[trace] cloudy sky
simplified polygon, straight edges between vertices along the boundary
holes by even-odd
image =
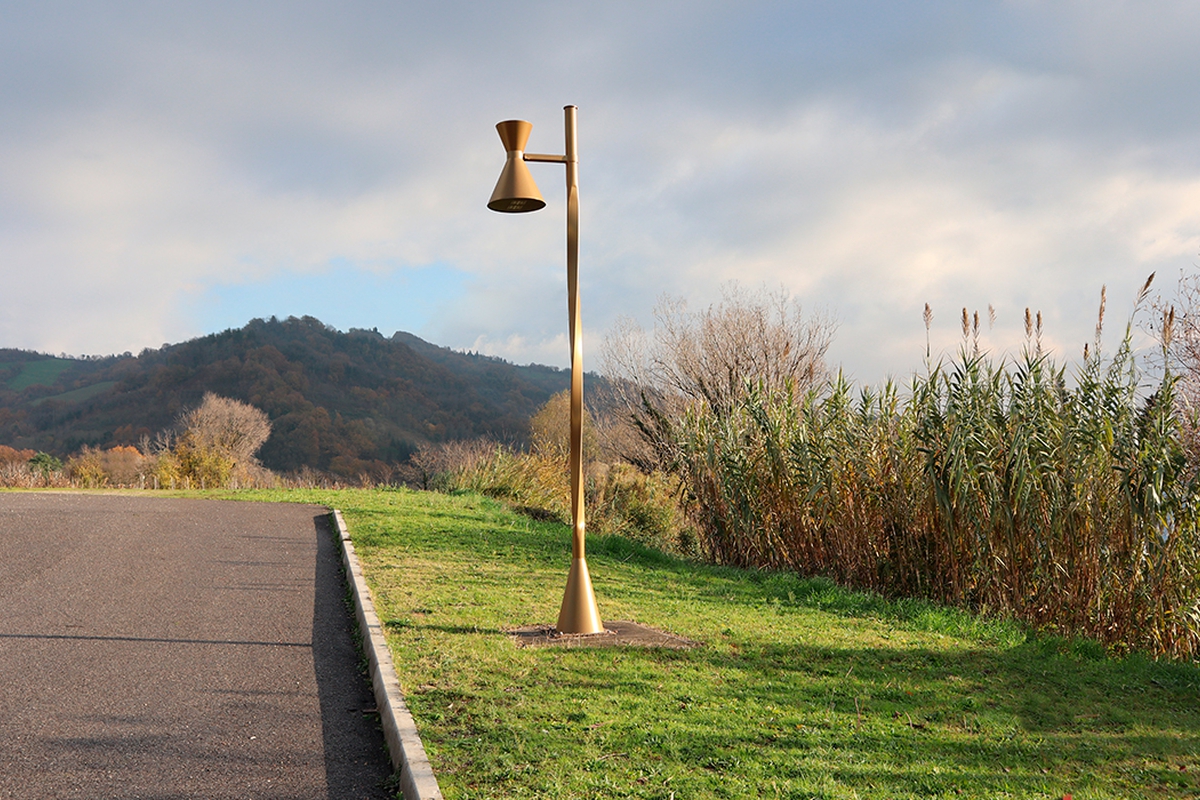
[[[933,349],[956,347],[960,308],[997,311],[984,343],[997,352],[1019,348],[1024,307],[1044,312],[1047,342],[1069,359],[1091,338],[1101,285],[1108,285],[1110,318],[1123,323],[1140,282],[1154,269],[1166,289],[1200,260],[1200,9],[1196,2],[965,2],[961,0],[798,2],[337,2],[0,2],[0,346],[79,354],[132,352],[243,325],[251,318],[310,314],[340,329],[408,330],[436,343],[527,362],[567,365],[562,167],[532,165],[549,206],[535,215],[500,215],[485,208],[504,156],[493,124],[512,117],[533,121],[530,152],[562,152],[562,106],[578,105],[581,170],[581,274],[589,368],[606,333],[622,315],[651,325],[656,298],[670,293],[702,309],[730,282],[783,289],[840,321],[830,359],[864,382],[906,376],[924,362],[923,304],[934,308]]]

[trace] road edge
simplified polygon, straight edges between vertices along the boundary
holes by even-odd
[[[343,564],[354,598],[355,611],[369,665],[376,702],[393,767],[400,776],[400,787],[405,800],[442,800],[442,796],[413,719],[403,699],[391,655],[355,550],[340,510],[332,508],[331,515],[342,549]]]

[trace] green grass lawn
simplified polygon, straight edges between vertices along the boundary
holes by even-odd
[[[47,358],[41,360],[22,362],[20,371],[7,382],[8,388],[14,391],[19,391],[34,385],[41,385],[52,386],[62,372],[71,367],[75,362],[65,359]],[[9,367],[12,363],[6,363],[0,366]]]
[[[1028,636],[1018,628],[915,602],[891,602],[839,589],[826,581],[694,565],[611,538],[589,542],[589,563],[603,618],[633,620],[703,642],[693,650],[518,648],[506,631],[520,625],[554,624],[569,562],[569,532],[564,526],[534,522],[483,498],[398,491],[233,493],[226,496],[318,502],[343,509],[388,635],[403,689],[446,798],[1063,798],[1200,798],[1200,666],[1108,658],[1094,645]]]

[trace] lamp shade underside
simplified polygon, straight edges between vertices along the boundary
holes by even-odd
[[[488,203],[488,208],[495,211],[513,213],[535,211],[543,208],[546,204],[525,162],[521,151],[510,151],[501,175]]]

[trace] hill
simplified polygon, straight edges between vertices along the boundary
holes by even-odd
[[[340,332],[311,317],[252,321],[244,327],[132,355],[75,359],[15,350],[0,350],[0,443],[65,456],[85,446],[131,445],[170,427],[181,413],[209,391],[249,403],[267,412],[274,432],[259,454],[265,466],[285,473],[307,467],[351,477],[403,460],[424,443],[486,436],[523,442],[530,416],[553,394],[569,387],[569,371],[539,365],[517,366],[492,357],[454,352],[400,331],[389,339],[370,329]]]

